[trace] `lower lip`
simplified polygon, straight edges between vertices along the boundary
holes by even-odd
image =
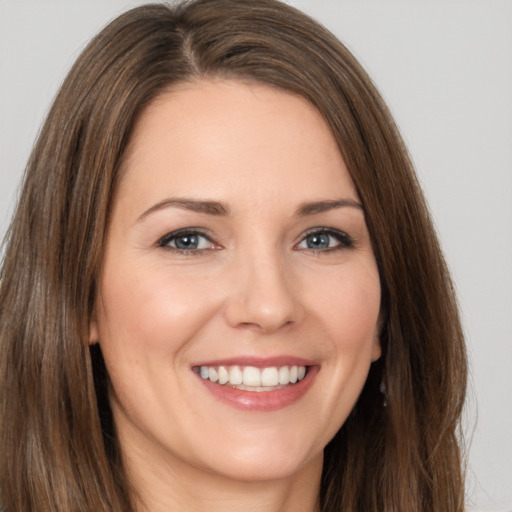
[[[248,411],[273,411],[281,409],[293,404],[299,400],[305,395],[312,385],[319,369],[319,366],[308,367],[307,375],[301,381],[277,390],[256,392],[236,389],[228,385],[222,385],[216,384],[199,376],[198,377],[209,392],[213,394],[216,398],[229,405],[241,410]]]

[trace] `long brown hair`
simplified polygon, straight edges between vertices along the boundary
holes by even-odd
[[[72,68],[54,102],[29,160],[19,203],[8,234],[0,284],[0,487],[5,512],[53,511],[130,512],[130,494],[106,394],[107,378],[98,347],[90,350],[87,341],[110,204],[123,153],[138,115],[151,100],[174,84],[199,77],[216,77],[256,81],[304,96],[322,113],[334,134],[364,206],[382,284],[382,358],[372,365],[365,387],[350,417],[326,448],[320,498],[323,512],[454,512],[463,510],[463,476],[458,432],[466,380],[466,354],[453,289],[426,206],[406,150],[390,114],[368,76],[345,47],[324,28],[300,12],[275,0],[196,0],[173,7],[158,3],[136,8],[117,18],[92,40]]]

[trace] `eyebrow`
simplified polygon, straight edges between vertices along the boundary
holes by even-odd
[[[207,200],[200,200],[184,198],[168,198],[152,206],[141,214],[136,221],[141,222],[149,215],[157,211],[168,208],[173,207],[216,216],[226,216],[230,214],[229,207],[220,202]],[[335,200],[319,201],[304,203],[296,210],[296,215],[302,217],[317,214],[331,210],[346,207],[356,208],[363,211],[363,205],[352,199],[339,199]]]
[[[229,208],[225,205],[219,202],[206,200],[199,200],[183,198],[168,198],[154,205],[144,212],[138,217],[137,222],[140,222],[152,213],[166,208],[173,207],[216,216],[224,216],[229,215]]]
[[[339,199],[337,200],[321,201],[305,203],[300,206],[297,210],[297,216],[305,216],[312,215],[324,212],[331,210],[345,207],[349,207],[358,209],[364,212],[362,204],[352,199]]]

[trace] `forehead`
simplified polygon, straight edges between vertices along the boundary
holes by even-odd
[[[149,192],[147,184],[160,184],[153,192],[191,196],[204,195],[228,196],[238,193],[255,197],[261,192],[264,201],[272,192],[290,197],[296,192],[303,194],[306,189],[312,195],[357,196],[336,141],[321,114],[308,102],[300,96],[264,85],[230,80],[205,80],[181,84],[160,95],[143,111],[136,124],[123,162],[121,187],[140,195]]]

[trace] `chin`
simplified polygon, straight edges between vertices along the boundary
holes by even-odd
[[[215,466],[210,466],[210,471],[230,479],[242,482],[258,482],[287,479],[302,472],[322,468],[324,450],[311,454],[304,450],[297,451],[297,446],[292,450],[286,449],[284,441],[281,445],[275,443],[259,448],[247,449],[247,447],[239,450],[232,448],[229,455],[223,457],[220,465],[217,457]]]

